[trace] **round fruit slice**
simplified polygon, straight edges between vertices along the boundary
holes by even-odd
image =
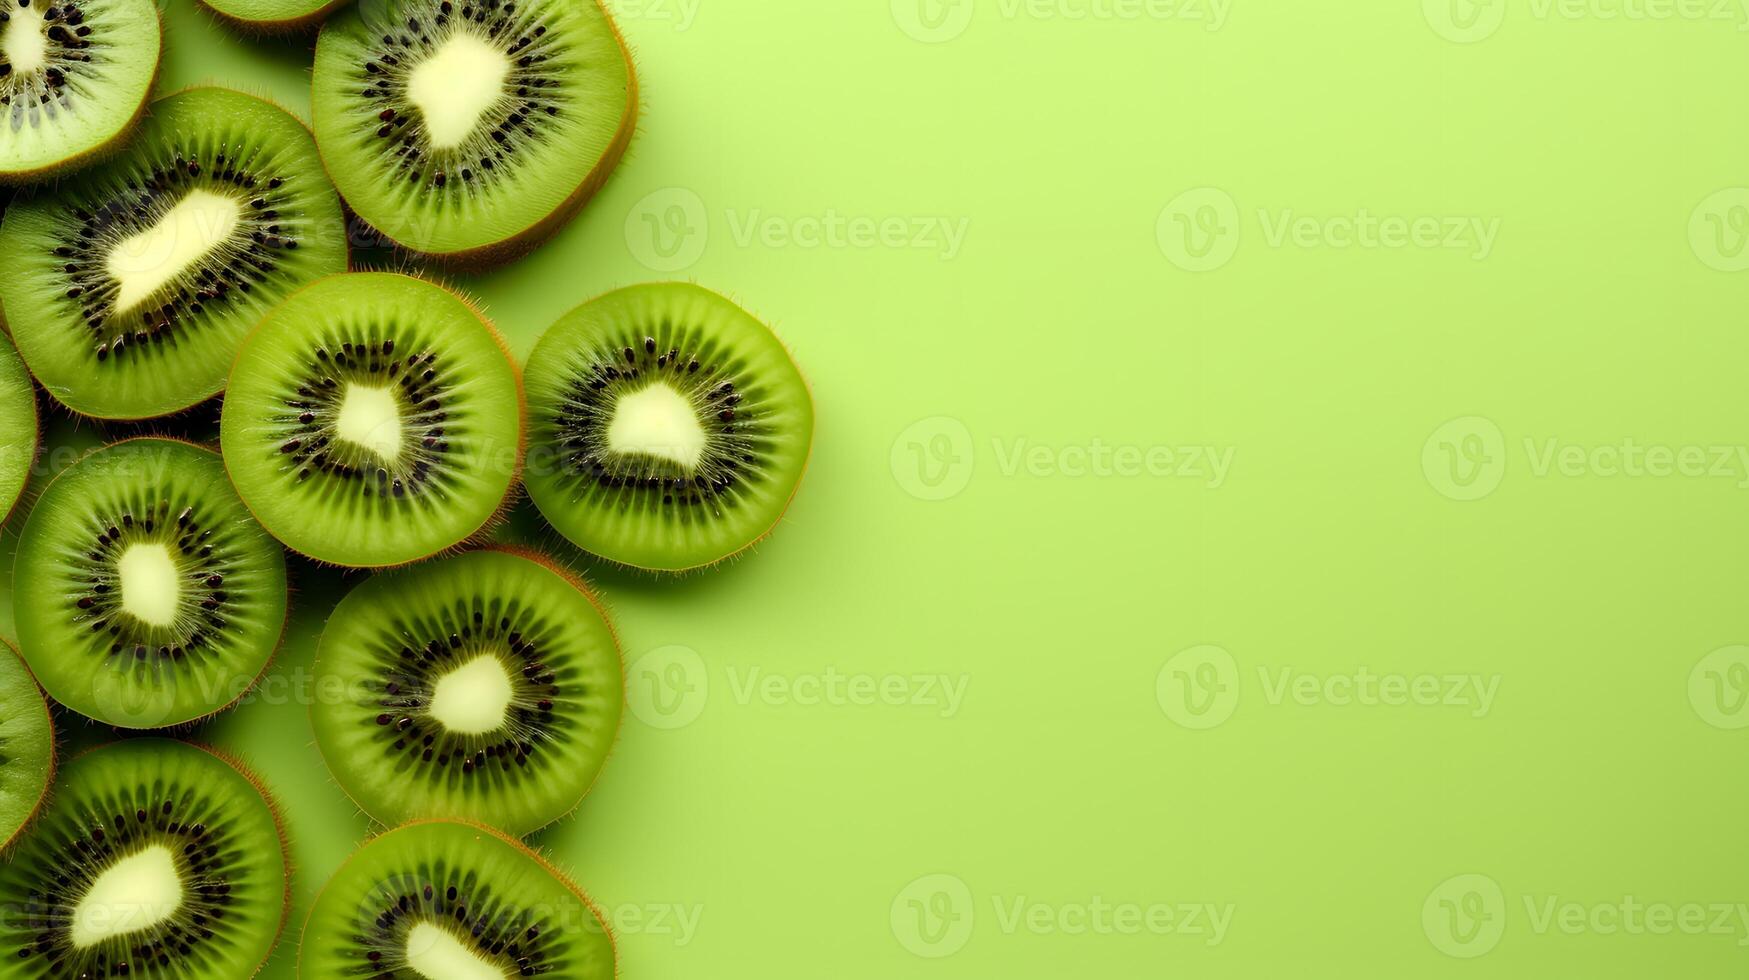
[[[0,640],[0,849],[9,846],[36,814],[46,795],[55,767],[55,757],[53,724],[44,697],[35,680],[9,644]]]
[[[615,635],[590,596],[574,578],[542,559],[519,553],[482,550],[371,579],[344,598],[329,620],[320,642],[316,669],[319,685],[348,692],[348,698],[319,700],[312,712],[318,745],[341,786],[371,817],[390,825],[418,818],[452,818],[498,826],[520,837],[575,809],[601,769],[617,732],[623,697],[623,670]]]
[[[437,286],[398,274],[362,273],[331,277],[297,294],[269,315],[242,346],[222,411],[221,438],[226,463],[242,497],[269,531],[294,550],[330,564],[363,567],[402,565],[456,546],[478,533],[498,515],[520,467],[523,408],[519,375],[493,328],[465,300]]]
[[[223,20],[247,31],[264,34],[292,33],[312,26],[350,0],[202,0],[202,4],[217,14]]]
[[[22,495],[38,450],[40,434],[35,389],[23,363],[7,337],[0,333],[0,525],[6,521]]]
[[[0,284],[0,302],[21,353],[44,388],[74,411],[101,418],[136,419],[176,412],[219,392],[243,334],[279,299],[319,276],[344,270],[348,253],[338,198],[322,171],[310,135],[295,117],[260,99],[223,89],[201,87],[161,100],[126,154],[46,195],[18,200],[6,212],[0,245],[11,264]]]
[[[617,29],[597,0],[385,0],[340,14],[323,26],[316,52],[313,106],[316,137],[324,160],[347,202],[378,231],[412,250],[465,262],[505,260],[531,249],[570,219],[618,163],[633,133],[638,103],[635,73]]]
[[[362,846],[330,880],[310,912],[301,944],[299,976],[308,980],[355,977],[365,980],[479,980],[533,976],[567,980],[613,980],[617,962],[611,934],[590,900],[531,850],[492,831],[459,823],[425,822],[391,830]]]
[[[144,980],[244,978],[256,974],[276,942],[286,917],[288,874],[282,831],[272,807],[252,778],[204,749],[171,740],[141,739],[101,747],[69,762],[52,803],[0,873],[0,904],[10,912],[0,919],[0,947],[6,954],[6,976],[18,980],[127,977]]]
[[[804,380],[780,341],[763,324],[726,299],[696,285],[669,283],[633,286],[605,295],[565,315],[543,336],[527,362],[530,446],[525,482],[533,502],[552,525],[579,547],[615,562],[648,569],[681,570],[713,563],[751,546],[777,523],[794,495],[808,460],[813,430],[813,406]]]
[[[31,511],[18,544],[14,580],[17,626],[22,653],[50,696],[67,707],[102,722],[122,728],[156,728],[182,724],[215,713],[239,699],[267,665],[280,637],[287,610],[286,571],[282,549],[253,521],[229,485],[217,454],[190,444],[160,439],[135,439],[97,450],[76,462],[50,484]]]
[[[157,74],[161,51],[161,29],[156,6],[149,0],[10,0],[0,12],[0,182],[18,182],[68,172],[111,152],[138,120]]]

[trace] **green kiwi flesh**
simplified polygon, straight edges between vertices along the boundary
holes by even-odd
[[[612,935],[589,899],[526,846],[486,829],[452,822],[423,822],[391,830],[362,846],[329,881],[312,909],[303,934],[298,975],[305,980],[430,980],[434,978],[543,977],[553,980],[612,980],[617,971]]]
[[[224,458],[240,495],[266,528],[288,547],[325,563],[359,567],[399,566],[450,549],[476,535],[497,516],[516,477],[521,458],[522,394],[517,371],[490,325],[464,300],[439,286],[395,273],[360,273],[329,277],[294,296],[271,313],[242,345],[222,410],[221,437]]]
[[[218,455],[199,446],[163,439],[135,439],[100,449],[77,461],[51,483],[31,510],[17,547],[14,578],[16,622],[22,654],[52,698],[75,711],[115,727],[140,729],[176,726],[211,714],[238,700],[266,667],[278,643],[287,613],[287,584],[283,550],[251,518],[230,486]]]
[[[317,143],[342,194],[362,219],[407,249],[463,262],[508,259],[533,247],[572,216],[619,162],[636,124],[636,78],[617,29],[597,0],[384,0],[339,14],[325,24],[318,40],[314,77],[313,114]]]
[[[9,980],[128,977],[132,980],[236,980],[254,975],[273,947],[284,924],[289,874],[278,816],[251,777],[204,749],[168,739],[137,739],[96,749],[68,763],[52,802],[0,872],[0,904],[10,913],[0,920],[0,944]]]
[[[9,846],[36,814],[44,799],[54,772],[55,753],[53,724],[43,693],[11,645],[0,640],[0,849]]]
[[[0,182],[17,183],[69,172],[114,150],[137,122],[157,74],[161,55],[161,28],[156,5],[150,0],[8,0],[0,14]]]
[[[25,488],[38,450],[40,435],[35,389],[25,366],[7,337],[0,333],[0,523],[4,523],[17,504]]]
[[[201,0],[202,4],[211,10],[223,20],[245,31],[263,34],[289,33],[310,28],[350,0]]]
[[[544,334],[527,361],[530,444],[525,481],[531,499],[552,526],[584,550],[619,563],[646,569],[673,571],[708,565],[739,552],[766,534],[781,519],[802,477],[811,447],[814,413],[808,388],[786,349],[767,327],[726,298],[685,282],[633,286],[603,296],[565,315]]]
[[[372,578],[349,594],[331,615],[320,641],[315,674],[319,688],[347,692],[345,699],[320,699],[312,711],[320,751],[343,789],[375,820],[390,825],[423,818],[446,818],[488,824],[522,837],[575,809],[600,771],[618,732],[624,677],[615,636],[591,598],[573,578],[543,560],[509,552],[480,550]]]
[[[0,303],[21,354],[48,393],[78,413],[111,420],[155,417],[190,407],[220,392],[241,338],[271,306],[309,281],[346,268],[348,250],[338,197],[322,171],[309,133],[295,117],[262,99],[219,88],[197,88],[161,100],[125,154],[45,195],[19,198],[7,211],[0,239],[12,269],[0,282]]]

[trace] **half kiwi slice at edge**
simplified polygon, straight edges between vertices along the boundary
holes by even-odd
[[[9,338],[0,332],[0,524],[4,524],[21,498],[37,455],[40,439],[39,418],[34,384]]]
[[[740,552],[768,533],[781,518],[795,493],[810,455],[814,417],[810,391],[787,350],[766,326],[726,298],[687,282],[634,286],[607,294],[568,313],[546,332],[528,359],[525,376],[529,405],[530,448],[524,477],[530,496],[551,525],[579,547],[603,558],[638,568],[673,571],[708,565]]]
[[[283,549],[251,519],[229,483],[218,455],[199,446],[165,439],[141,438],[98,449],[73,464],[45,489],[24,526],[15,557],[14,598],[21,652],[51,697],[75,711],[115,727],[141,729],[179,725],[213,714],[241,698],[266,667],[280,639],[287,612],[287,583]]]
[[[10,644],[0,639],[0,850],[10,846],[36,815],[45,798],[55,770],[55,751],[53,722],[44,696],[31,674]]]
[[[317,682],[347,697],[319,700],[311,712],[319,747],[342,788],[373,818],[390,825],[420,818],[448,818],[488,824],[520,836],[545,826],[576,808],[602,768],[618,729],[623,698],[623,668],[615,634],[580,580],[533,553],[486,550],[451,557],[370,579],[342,600],[324,627],[316,663]]]
[[[8,0],[0,14],[0,183],[20,183],[73,171],[114,151],[138,122],[156,77],[161,57],[161,27],[156,4],[147,0]]]
[[[127,977],[137,980],[228,980],[255,975],[276,943],[287,913],[289,875],[282,830],[272,806],[253,778],[225,759],[190,744],[164,739],[138,739],[103,746],[67,764],[54,799],[0,872],[0,905],[10,912],[0,920],[0,950],[4,950],[8,979]]]
[[[358,567],[400,566],[454,547],[477,535],[497,517],[516,478],[521,462],[523,405],[520,376],[496,332],[470,304],[446,289],[406,275],[358,272],[325,279],[298,293],[267,316],[242,345],[221,414],[221,441],[226,465],[242,498],[266,528],[290,548],[325,563]]]
[[[326,23],[318,39],[314,73],[313,115],[317,144],[342,194],[359,216],[386,236],[414,251],[469,264],[506,260],[530,250],[568,221],[605,180],[630,143],[638,108],[637,82],[631,59],[610,16],[596,0],[384,0],[341,13]]]
[[[592,902],[537,853],[493,830],[452,822],[421,822],[391,830],[362,846],[327,883],[310,912],[300,947],[299,977],[314,980],[348,977],[400,980],[432,978],[545,977],[554,980],[611,980],[617,974],[613,937]]]
[[[201,4],[210,10],[225,22],[247,33],[268,35],[289,34],[310,28],[351,0],[200,0]]]
[[[18,199],[7,210],[0,238],[11,269],[0,281],[0,303],[20,352],[48,393],[78,413],[106,419],[138,419],[176,412],[211,397],[222,388],[240,339],[274,303],[317,277],[346,269],[348,249],[338,197],[322,170],[308,130],[292,115],[263,100],[224,88],[195,88],[161,100],[125,154],[47,194]]]

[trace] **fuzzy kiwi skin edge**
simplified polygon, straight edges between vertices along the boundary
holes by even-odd
[[[58,770],[59,747],[53,712],[46,692],[37,684],[37,691],[41,699],[45,718],[49,726],[50,740],[50,750],[47,774],[43,789],[31,813],[12,836],[0,842],[0,853],[6,852],[20,839],[33,828],[49,800]],[[13,645],[4,638],[0,638],[0,656],[11,656],[16,659],[35,685],[35,675]]]

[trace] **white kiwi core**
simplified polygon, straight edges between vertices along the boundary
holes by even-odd
[[[47,62],[47,43],[42,15],[35,8],[19,8],[9,3],[11,15],[0,38],[0,49],[11,64],[14,74],[25,74],[43,69]]]
[[[173,854],[165,845],[155,844],[122,859],[100,875],[75,905],[71,925],[71,940],[75,948],[87,949],[111,938],[141,932],[169,919],[183,903],[184,885]]]
[[[397,457],[402,447],[403,436],[399,405],[395,393],[387,388],[348,384],[336,421],[336,433],[340,438],[370,451],[387,461]]]
[[[419,923],[409,931],[406,943],[407,965],[426,980],[509,980],[506,972],[463,943],[445,928],[428,923]]]
[[[117,313],[127,312],[148,299],[176,277],[231,237],[237,228],[242,214],[241,202],[232,197],[202,189],[191,191],[149,228],[118,243],[108,256],[107,271],[120,287],[115,306]]]
[[[178,569],[166,546],[156,543],[136,543],[123,552],[117,564],[123,610],[149,626],[168,627],[174,623],[181,592]]]
[[[447,672],[437,681],[427,712],[450,732],[467,735],[477,735],[496,731],[505,724],[514,694],[511,678],[502,661],[492,654],[482,654]]]
[[[608,447],[615,453],[639,454],[673,461],[688,469],[696,467],[706,445],[707,435],[692,404],[685,396],[666,384],[656,383],[619,398],[607,434]]]
[[[410,73],[406,95],[421,114],[429,141],[434,148],[447,149],[459,146],[475,128],[485,111],[503,95],[505,82],[512,67],[510,59],[498,48],[469,32],[461,31],[454,34]]]

